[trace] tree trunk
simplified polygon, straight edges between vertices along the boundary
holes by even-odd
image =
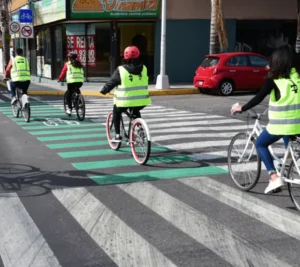
[[[216,28],[217,20],[217,1],[219,0],[211,0],[211,14],[210,33],[210,48],[209,53],[212,54],[218,53],[219,49],[219,43],[218,36]]]
[[[295,47],[296,52],[299,53],[300,51],[300,0],[296,0],[297,2],[297,35]]]
[[[11,40],[9,32],[9,23],[10,19],[8,7],[9,0],[1,0],[2,3],[1,4],[1,29],[2,36],[3,50],[3,65],[5,69],[8,64],[10,59],[10,40]]]
[[[223,52],[227,51],[228,45],[228,43],[226,31],[224,22],[222,4],[222,0],[211,0],[211,15],[210,36],[210,54]]]

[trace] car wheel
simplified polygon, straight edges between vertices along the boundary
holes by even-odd
[[[220,84],[219,91],[220,95],[227,96],[231,95],[234,89],[234,87],[233,82],[229,81],[224,81]]]

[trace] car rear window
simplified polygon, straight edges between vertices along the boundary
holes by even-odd
[[[208,57],[204,59],[201,65],[203,67],[212,67],[217,65],[220,59],[216,57]]]

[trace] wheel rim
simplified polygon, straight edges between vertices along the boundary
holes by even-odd
[[[233,85],[229,82],[224,82],[221,87],[221,92],[225,95],[229,95],[233,90]]]
[[[22,112],[24,119],[26,122],[29,122],[30,118],[30,106],[28,104],[23,108]]]
[[[19,102],[16,102],[16,103],[12,105],[13,116],[14,115],[16,117],[18,117],[19,113]]]
[[[260,172],[260,159],[257,153],[254,142],[250,143],[243,157],[241,157],[245,148],[246,143],[249,136],[245,134],[241,134],[237,136],[233,140],[229,147],[228,156],[228,165],[230,174],[232,179],[237,186],[241,189],[245,190],[249,190],[253,188],[257,182]],[[250,153],[253,155],[249,158]]]
[[[299,211],[300,211],[300,185],[298,184],[292,183],[288,183],[288,187],[291,198],[294,204]],[[295,164],[293,163],[289,172],[288,178],[292,180],[299,180],[300,178],[297,171]],[[297,165],[299,166],[299,158],[297,161]]]
[[[106,131],[107,137],[109,144],[112,149],[117,149],[120,145],[120,143],[117,143],[111,142],[115,135],[114,125],[113,125],[112,121],[113,117],[113,113],[111,112],[110,112],[107,117],[106,124]]]
[[[77,115],[79,120],[84,120],[85,116],[85,103],[84,99],[82,95],[79,95],[81,96],[77,99],[76,104],[76,109]]]
[[[134,121],[132,126],[130,139],[131,139],[132,152],[135,159],[139,164],[145,164],[148,157],[149,151],[149,142],[146,131],[143,127],[143,125],[138,121]]]

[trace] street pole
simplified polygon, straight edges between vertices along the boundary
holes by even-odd
[[[157,77],[156,85],[156,89],[165,89],[170,87],[169,84],[169,79],[165,72],[166,66],[166,9],[167,11],[166,4],[167,0],[162,0],[162,5],[161,24],[161,43],[160,66],[160,73]]]

